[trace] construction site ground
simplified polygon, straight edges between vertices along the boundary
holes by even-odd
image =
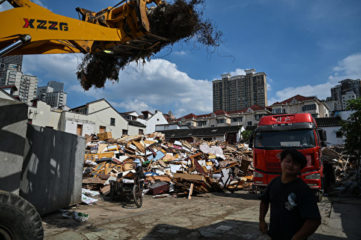
[[[258,219],[259,201],[256,196],[245,191],[239,191],[235,193],[210,193],[193,196],[192,199],[170,197],[155,199],[148,195],[144,196],[144,203],[142,208],[136,208],[131,204],[125,206],[117,202],[104,201],[102,200],[91,206],[79,205],[68,210],[90,214],[87,222],[79,223],[72,219],[63,218],[61,213],[54,213],[43,218],[45,233],[45,239],[63,240],[68,239],[78,240],[123,239],[260,239],[266,239],[258,230]],[[319,204],[322,217],[322,223],[317,232],[310,239],[324,240],[335,239],[348,239],[361,240],[361,234],[360,222],[361,218],[361,199],[349,198],[325,198]]]

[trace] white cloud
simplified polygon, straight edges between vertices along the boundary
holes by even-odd
[[[40,0],[30,0],[33,2],[45,8],[47,8],[45,4]]]
[[[235,71],[230,72],[231,76],[244,75],[246,74],[244,69],[237,68]]]
[[[134,110],[138,111],[159,109],[165,111],[172,110],[177,117],[191,112],[196,113],[207,113],[212,111],[212,85],[211,81],[194,79],[184,72],[178,70],[176,64],[162,59],[154,59],[144,64],[131,63],[125,69],[119,73],[119,82],[115,82],[107,81],[105,87],[100,89],[91,88],[89,91],[84,91],[81,87],[79,82],[76,78],[76,69],[81,60],[80,55],[64,54],[59,55],[50,55],[28,56],[24,57],[24,71],[48,80],[55,80],[65,82],[65,86],[69,86],[66,90],[91,97],[95,99],[105,98],[114,104],[114,106],[127,110],[127,111]]]
[[[127,111],[137,111],[139,114],[141,111],[148,110],[154,112],[155,109],[147,104],[146,102],[140,101],[139,99],[135,99],[133,100],[132,99],[122,102],[115,102],[111,101],[110,103],[115,107],[119,107],[126,110]]]
[[[329,81],[333,83],[337,83],[339,81],[347,78],[354,79],[360,79],[361,77],[361,53],[357,53],[349,56],[340,61],[339,61],[337,66],[333,68],[333,74],[329,77]]]
[[[65,82],[64,84],[73,83],[76,77],[77,66],[81,63],[82,59],[82,54],[53,54],[49,55],[45,54],[43,55],[28,55],[24,56],[23,65],[23,69],[24,73],[34,75],[40,77],[40,80],[53,80]]]
[[[187,54],[185,51],[177,51],[173,53],[175,54],[173,55],[183,56]]]
[[[320,99],[324,99],[331,95],[330,90],[333,87],[341,80],[349,78],[352,79],[361,79],[361,54],[357,53],[349,56],[338,62],[337,66],[334,67],[332,73],[329,77],[327,82],[315,85],[309,85],[294,87],[288,87],[276,92],[274,97],[268,100],[268,104],[270,105],[278,101],[282,101],[298,94],[305,96],[316,96]]]

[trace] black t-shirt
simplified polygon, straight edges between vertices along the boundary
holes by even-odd
[[[264,201],[271,204],[271,212],[270,219],[269,234],[273,239],[282,240],[290,240],[294,235],[303,225],[306,219],[321,219],[315,195],[314,194],[307,184],[298,178],[295,180],[286,184],[282,183],[280,177],[277,177],[271,181],[262,197],[262,201]]]

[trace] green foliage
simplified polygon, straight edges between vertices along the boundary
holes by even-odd
[[[242,135],[242,139],[244,142],[248,142],[248,141],[250,138],[253,132],[252,130],[246,130],[241,133]]]
[[[348,103],[346,110],[350,110],[355,112],[350,115],[350,116],[347,121],[343,121],[342,127],[340,131],[346,138],[345,143],[345,147],[348,152],[355,155],[359,158],[361,154],[361,98],[357,99],[349,100]]]

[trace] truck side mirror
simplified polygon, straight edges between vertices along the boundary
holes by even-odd
[[[320,143],[321,147],[325,147],[328,145],[326,144],[327,138],[326,131],[322,129],[318,129],[317,132],[318,130],[318,134],[320,138]]]
[[[253,142],[254,136],[252,133],[249,139],[249,148],[253,148]]]
[[[322,129],[318,129],[319,137],[320,135],[320,140],[324,142],[325,140],[326,142],[327,138],[326,131]]]

